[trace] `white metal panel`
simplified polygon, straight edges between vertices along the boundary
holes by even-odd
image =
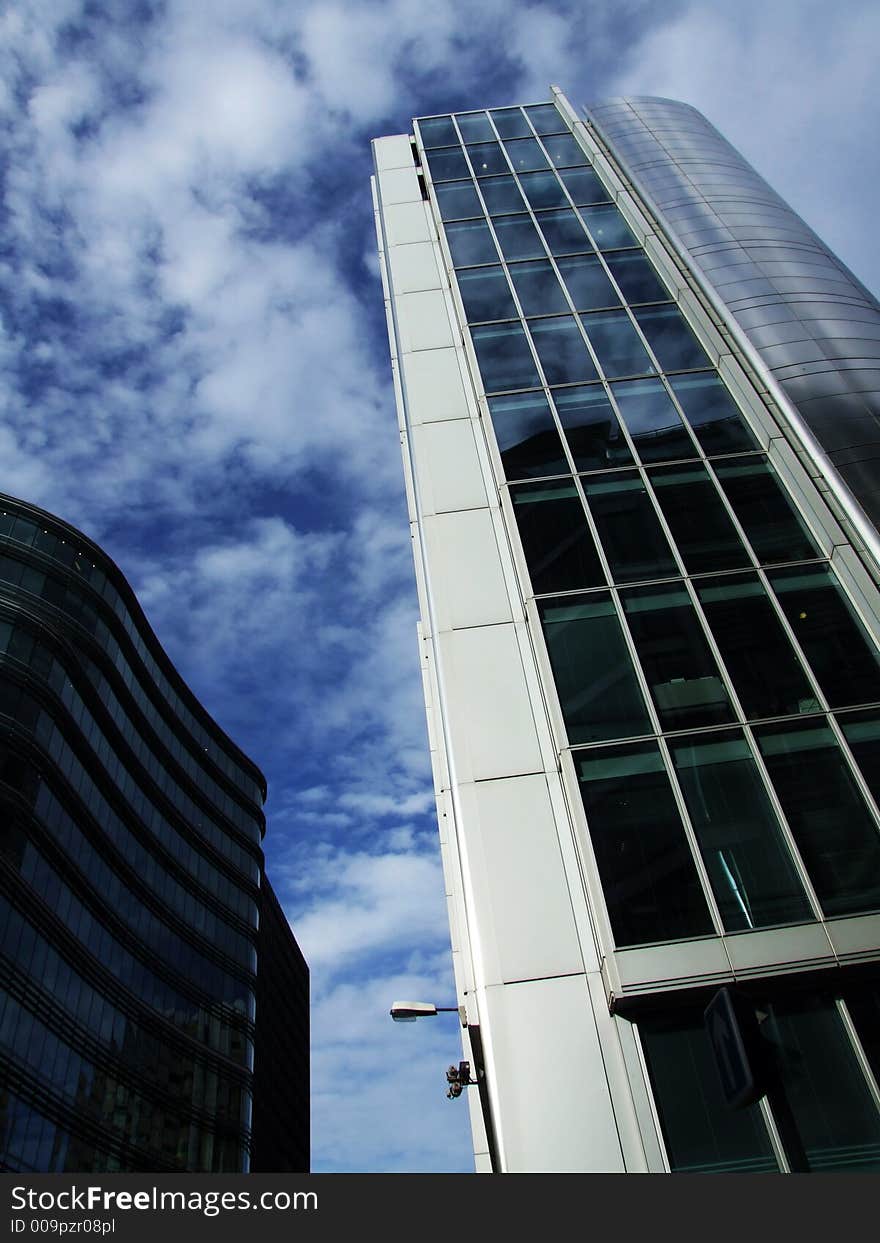
[[[412,146],[408,134],[381,137],[372,141],[376,169],[381,170],[405,167],[414,167]]]
[[[424,202],[390,204],[383,210],[388,247],[416,242],[424,242],[433,240],[433,233],[425,209]]]
[[[732,972],[721,938],[705,939],[618,950],[609,958],[609,970],[616,974],[618,986],[622,992],[642,991],[651,987],[662,988],[674,985],[696,984],[729,977]]]
[[[515,631],[513,623],[446,632],[438,636],[438,642],[447,696],[451,762],[459,782],[537,772],[543,769]]]
[[[412,438],[422,513],[429,514],[484,507],[489,505],[477,446],[470,420],[452,420],[422,425],[413,429]]]
[[[412,426],[430,422],[471,418],[457,350],[453,347],[408,354],[402,361],[408,414]]]
[[[428,350],[451,346],[455,343],[444,296],[441,290],[429,290],[420,292],[404,293],[396,297],[395,302],[400,338],[401,352]]]
[[[386,207],[392,204],[404,202],[423,202],[421,190],[413,162],[410,157],[409,166],[382,171],[379,180],[382,205]]]
[[[840,959],[855,959],[867,955],[876,959],[880,940],[880,915],[872,914],[828,921],[826,927],[830,938]]]
[[[624,1165],[600,1047],[585,979],[583,975],[497,986],[486,990],[484,1003],[493,1037],[492,1075],[495,1081],[496,1123],[507,1172],[624,1172]]]
[[[395,294],[442,288],[445,281],[441,276],[436,259],[434,246],[429,242],[416,242],[390,247],[388,254],[392,284]]]
[[[423,528],[430,571],[430,585],[435,607],[435,623],[439,631],[491,625],[512,620],[512,611],[499,558],[499,553],[491,512],[486,508],[445,513],[424,517]]]
[[[812,966],[833,965],[834,955],[830,941],[821,923],[787,928],[746,932],[725,936],[725,946],[736,975],[783,969],[794,970],[805,969]]]

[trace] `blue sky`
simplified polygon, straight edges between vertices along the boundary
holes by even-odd
[[[387,1016],[396,996],[450,1002],[452,985],[415,638],[416,607],[369,189],[371,136],[407,131],[412,115],[546,99],[553,81],[578,105],[625,93],[667,94],[695,104],[742,150],[872,289],[880,288],[874,205],[878,191],[876,49],[880,44],[880,9],[870,0],[846,0],[829,16],[821,0],[536,3],[393,0],[19,0],[0,9],[0,489],[46,507],[101,542],[132,582],[162,643],[206,707],[268,775],[268,870],[313,969],[313,1169],[321,1171],[472,1169],[465,1103],[445,1100],[444,1067],[459,1056],[454,1016],[398,1027]]]

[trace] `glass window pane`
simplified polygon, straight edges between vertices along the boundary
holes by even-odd
[[[450,116],[441,116],[418,120],[418,126],[423,145],[427,148],[458,144],[459,139]]]
[[[516,479],[568,473],[570,469],[545,395],[539,391],[489,399],[488,406],[506,477]]]
[[[670,371],[707,366],[710,361],[676,305],[665,306],[637,309],[634,314],[663,370]]]
[[[614,410],[600,385],[552,389],[552,396],[578,471],[602,470],[609,467],[631,465],[632,457]]]
[[[767,575],[796,636],[829,703],[834,707],[880,700],[880,669],[875,648],[842,592],[831,572],[822,565],[774,571]]]
[[[651,726],[617,616],[608,594],[603,592],[580,598],[539,602],[539,612],[569,740],[573,744],[651,733]]]
[[[516,292],[525,315],[539,315],[550,314],[568,310],[568,305],[562,288],[549,260],[543,260],[514,264],[509,270]]]
[[[611,196],[593,169],[589,168],[577,168],[561,170],[560,175],[575,205],[580,206],[586,204],[611,202]]]
[[[501,145],[496,141],[474,145],[467,148],[467,152],[476,177],[481,178],[509,172],[509,166],[506,160]]]
[[[852,985],[843,990],[843,997],[876,1080],[880,1083],[880,985],[875,980],[859,985]]]
[[[746,550],[703,465],[690,466],[658,467],[651,470],[650,479],[665,517],[688,572],[693,574],[707,571],[748,567],[750,563]]]
[[[650,380],[612,384],[612,391],[620,409],[625,424],[633,439],[640,457],[645,463],[697,457],[697,450],[661,381]]]
[[[466,143],[473,143],[494,140],[495,134],[485,112],[456,114],[456,119],[463,138]]]
[[[468,220],[447,224],[445,231],[454,265],[458,267],[498,262],[498,255],[492,235],[486,222],[482,220]]]
[[[485,201],[490,215],[513,213],[522,213],[525,209],[525,204],[513,176],[503,176],[480,179],[480,191]]]
[[[541,386],[540,381],[527,341],[525,331],[519,323],[482,325],[471,330],[471,335],[486,393]]]
[[[460,147],[453,148],[439,148],[425,152],[433,181],[444,181],[470,177],[470,169]]]
[[[710,455],[757,449],[759,445],[722,381],[713,372],[696,375],[676,376],[669,378],[672,388],[705,453]]]
[[[737,1110],[729,1108],[724,1101],[711,1045],[705,1030],[701,1006],[694,1010],[674,1010],[665,1015],[647,1016],[639,1021],[638,1028],[660,1119],[671,1170],[684,1173],[777,1173],[778,1167],[758,1104]]]
[[[814,918],[774,811],[746,741],[738,731],[672,741],[671,750],[682,792],[726,930],[731,932],[782,924],[810,921]]]
[[[472,182],[468,180],[439,185],[435,189],[441,216],[444,221],[483,216],[483,209]]]
[[[606,376],[612,378],[619,376],[642,375],[653,372],[654,368],[640,339],[626,312],[621,310],[594,313],[581,316],[581,320]]]
[[[457,274],[457,281],[469,323],[493,320],[518,318],[518,313],[503,269],[499,266],[460,270]]]
[[[558,269],[577,310],[589,310],[604,307],[612,307],[620,304],[620,300],[596,255],[586,255],[558,259]]]
[[[683,586],[672,584],[625,589],[620,592],[625,614],[663,729],[689,728],[732,721],[734,716],[728,695],[688,594]]]
[[[534,592],[538,594],[581,589],[605,584],[605,579],[588,525],[581,500],[573,483],[568,481],[512,486],[510,491],[518,527]]]
[[[872,711],[841,714],[837,717],[858,766],[875,800],[880,800],[880,715]]]
[[[536,213],[536,218],[554,256],[591,251],[592,247],[578,215],[570,208],[566,208]]]
[[[589,159],[580,145],[571,134],[561,134],[556,136],[543,139],[545,148],[553,165],[557,167],[563,167],[585,165],[589,163]]]
[[[524,108],[535,130],[540,135],[566,131],[567,127],[555,105],[551,104],[543,104]]]
[[[549,168],[549,162],[534,137],[505,142],[505,150],[516,172],[524,172]]]
[[[529,326],[548,384],[557,384],[592,380],[597,378],[597,372],[574,317],[566,316],[529,321]]]
[[[755,734],[775,789],[825,914],[831,916],[874,910],[880,907],[880,835],[831,731],[826,725],[807,721],[756,728]]]
[[[666,301],[670,296],[653,267],[641,251],[621,251],[608,254],[606,261],[613,276],[627,301],[631,304]]]
[[[716,473],[734,511],[761,562],[804,560],[820,556],[820,552],[784,492],[770,463],[765,458],[749,458],[716,463]]]
[[[821,707],[762,584],[755,574],[697,580],[695,584],[700,602],[746,715],[753,718],[821,711]]]
[[[520,184],[530,204],[534,209],[567,206],[568,202],[562,187],[555,172],[537,172],[520,175]]]
[[[511,138],[531,136],[531,130],[520,108],[510,108],[491,111],[491,116],[498,131],[502,138]]]
[[[638,246],[636,240],[617,208],[613,206],[583,207],[580,213],[590,233],[600,250]]]
[[[543,258],[546,252],[538,233],[529,217],[524,215],[504,216],[493,219],[493,226],[504,258],[509,261],[533,258]]]
[[[575,759],[590,834],[616,944],[625,946],[696,936],[713,932],[710,917],[661,755],[655,742],[582,752]]]
[[[615,472],[582,480],[588,504],[615,582],[624,582],[678,575],[678,570],[646,489],[639,475],[634,472]]]

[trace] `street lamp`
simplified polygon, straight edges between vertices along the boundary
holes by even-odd
[[[397,1001],[391,1006],[390,1015],[395,1022],[415,1022],[418,1018],[433,1016],[441,1012],[458,1012],[462,1026],[467,1027],[467,1021],[465,1007],[438,1007],[430,1003],[406,1001]]]

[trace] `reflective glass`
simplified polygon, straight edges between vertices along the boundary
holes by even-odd
[[[775,789],[821,905],[827,916],[852,914],[880,908],[880,835],[830,728],[823,723],[803,721],[755,728],[755,735]]]
[[[451,145],[458,143],[459,139],[450,116],[437,117],[419,120],[418,125],[423,145],[427,148]]]
[[[454,265],[458,267],[498,262],[498,255],[492,235],[486,222],[482,220],[468,220],[447,224],[445,231]]]
[[[636,309],[634,314],[663,370],[670,371],[708,366],[709,360],[677,306],[666,305],[658,307]]]
[[[613,604],[606,592],[579,598],[539,602],[539,612],[569,740],[573,744],[651,733],[651,727],[630,657]]]
[[[821,555],[805,526],[785,494],[770,463],[765,458],[748,458],[716,463],[715,468],[719,481],[760,562],[790,561],[810,559]]]
[[[616,945],[627,946],[703,935],[714,931],[663,761],[655,742],[600,749],[577,754],[575,759],[589,830]]]
[[[529,326],[548,384],[556,384],[592,380],[597,377],[597,372],[574,317],[565,316],[530,321]]]
[[[483,216],[483,208],[472,182],[468,180],[438,185],[435,189],[441,217],[444,221]]]
[[[709,571],[748,567],[750,563],[746,550],[703,465],[695,464],[691,466],[659,467],[650,470],[650,479],[687,570],[691,574]]]
[[[729,453],[759,448],[758,442],[746,423],[723,382],[713,372],[696,375],[676,376],[669,378],[672,388],[706,455]]]
[[[837,718],[842,728],[850,749],[875,801],[880,803],[880,716],[875,711],[840,714]]]
[[[576,206],[594,203],[603,203],[611,201],[611,196],[595,172],[590,168],[563,169],[559,174]]]
[[[467,147],[467,152],[477,178],[482,178],[509,172],[509,166],[506,160],[501,146],[497,141],[493,141]]]
[[[493,226],[504,258],[509,261],[533,258],[543,258],[546,252],[538,233],[529,217],[524,214],[514,216],[503,216],[493,219]]]
[[[635,376],[650,373],[654,370],[646,351],[626,312],[622,311],[605,311],[581,316],[581,320],[606,376],[610,378],[631,375]]]
[[[500,452],[506,478],[517,479],[569,473],[570,469],[545,395],[539,391],[489,399],[488,404],[493,427]]]
[[[513,264],[509,270],[516,292],[525,315],[539,315],[550,314],[569,310],[562,287],[549,260]]]
[[[875,649],[830,571],[822,565],[774,571],[767,575],[792,628],[830,705],[836,707],[880,700],[880,669]]]
[[[671,741],[671,749],[678,778],[724,925],[727,932],[814,920],[813,915],[772,806],[745,738],[737,731]]]
[[[569,134],[561,134],[556,136],[543,139],[544,144],[553,165],[559,167],[585,165],[589,163],[589,159],[573,136]]]
[[[519,323],[485,325],[471,329],[471,335],[486,393],[541,386],[540,381],[527,341],[525,331]]]
[[[487,208],[490,215],[513,213],[522,213],[525,209],[525,204],[513,176],[503,176],[480,179],[480,191],[486,203]]]
[[[875,980],[859,985],[852,985],[843,991],[843,996],[876,1080],[880,1083],[880,984]]]
[[[761,582],[754,573],[696,580],[695,585],[702,608],[747,717],[753,718],[821,711],[821,707]]]
[[[627,620],[663,729],[677,729],[729,722],[735,719],[728,695],[688,594],[682,585],[658,585],[651,587],[626,588],[620,594]]]
[[[518,313],[503,269],[499,266],[460,270],[457,274],[457,280],[468,323],[492,320],[511,319],[517,317]]]
[[[620,305],[620,300],[596,255],[586,255],[558,259],[557,267],[577,310],[587,310]]]
[[[582,207],[580,214],[597,246],[601,250],[638,246],[636,240],[617,208],[613,206]]]
[[[609,467],[631,465],[632,456],[612,406],[600,384],[553,389],[552,396],[578,471],[602,470]]]
[[[533,209],[567,206],[568,202],[562,187],[555,172],[537,172],[520,175],[520,183],[524,193]]]
[[[485,113],[481,112],[472,113],[456,114],[456,119],[463,138],[466,143],[472,143],[495,140],[495,135],[491,125]]]
[[[621,251],[614,253],[609,253],[606,259],[611,273],[621,290],[626,300],[631,304],[666,301],[670,296],[653,267],[641,251]]]
[[[548,161],[534,137],[505,142],[505,150],[516,172],[525,172],[550,168]]]
[[[646,463],[696,457],[697,450],[661,381],[647,380],[612,384],[612,391],[620,409],[625,424],[632,437],[642,461]]]
[[[528,106],[525,111],[536,132],[540,135],[567,131],[567,127],[555,105],[551,104]]]
[[[637,472],[616,472],[582,479],[582,483],[590,510],[615,582],[629,582],[645,579],[675,576],[678,570],[644,484]]]
[[[498,131],[502,138],[511,138],[531,136],[531,130],[520,108],[510,108],[491,111],[491,116]]]
[[[591,251],[592,247],[578,215],[570,208],[566,208],[536,213],[536,220],[547,241],[551,251],[554,256]]]
[[[439,148],[425,152],[433,181],[444,181],[470,177],[470,169],[460,147],[453,148]]]
[[[546,483],[512,486],[509,490],[534,592],[539,594],[581,589],[605,584],[605,579],[588,525],[581,500],[571,480]]]

